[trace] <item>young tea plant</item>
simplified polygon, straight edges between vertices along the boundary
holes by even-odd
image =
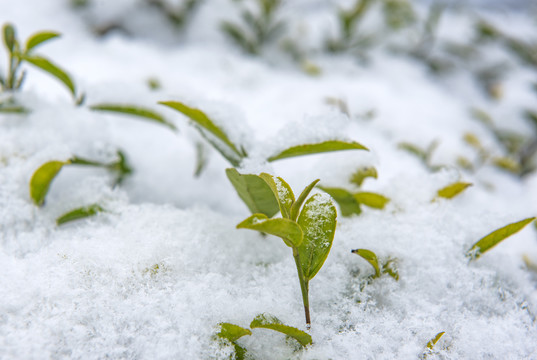
[[[221,28],[225,35],[245,52],[254,55],[259,55],[264,47],[271,42],[275,41],[282,32],[285,27],[284,23],[275,18],[282,2],[281,0],[254,0],[257,6],[257,13],[247,8],[243,9],[241,15],[243,24],[241,25],[227,21],[222,22]]]
[[[2,91],[7,91],[12,92],[20,89],[24,81],[26,72],[22,68],[23,62],[36,67],[46,72],[61,82],[66,86],[78,105],[84,101],[84,95],[78,96],[74,83],[70,76],[62,69],[43,56],[38,55],[34,53],[35,48],[49,40],[57,38],[61,34],[50,31],[44,31],[33,34],[28,38],[23,47],[17,38],[15,29],[12,24],[7,23],[3,27],[2,31],[3,41],[8,53],[7,74],[4,75],[0,74],[0,84]]]
[[[280,237],[287,246],[291,248],[296,267],[301,290],[307,327],[311,325],[309,301],[309,283],[319,271],[328,256],[335,234],[337,211],[330,197],[320,194],[315,194],[308,198],[310,192],[319,180],[315,180],[303,190],[299,197],[295,199],[292,189],[282,178],[273,176],[265,173],[258,175],[249,175],[258,177],[257,182],[264,181],[271,192],[273,200],[277,203],[282,217],[271,219],[264,213],[255,213],[237,225],[239,229],[249,229]],[[268,194],[264,195],[269,198]]]
[[[399,274],[397,266],[397,259],[390,258],[383,263],[380,262],[376,254],[372,251],[365,249],[354,249],[356,250],[351,250],[351,252],[358,255],[364,259],[373,267],[375,271],[371,278],[372,279],[379,278],[382,274],[387,274],[393,278],[397,281],[399,280]]]

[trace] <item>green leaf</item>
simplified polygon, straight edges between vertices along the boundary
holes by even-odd
[[[226,174],[239,196],[247,206],[252,213],[260,213],[265,214],[268,218],[273,216],[279,211],[279,204],[271,189],[263,179],[256,175],[246,174],[245,175],[241,174],[234,168],[226,168]]]
[[[521,165],[515,160],[509,157],[497,157],[493,159],[493,163],[496,167],[514,174],[519,174],[521,170]]]
[[[237,166],[239,165],[241,159],[245,156],[243,152],[239,151],[235,145],[230,140],[223,130],[217,126],[209,119],[205,113],[198,109],[190,107],[180,102],[172,101],[163,101],[158,104],[162,104],[180,112],[191,120],[200,132],[232,165]],[[211,140],[204,132],[205,131],[209,133],[225,145],[225,149],[217,142]]]
[[[278,201],[280,210],[282,217],[290,219],[290,213],[291,207],[295,201],[294,194],[290,186],[280,177],[275,178],[275,177],[269,174],[265,173],[261,173],[259,176],[267,183],[273,192]]]
[[[414,155],[420,159],[421,160],[425,162],[427,158],[427,152],[415,145],[407,142],[403,142],[398,144],[398,148],[399,148],[408,152]]]
[[[208,157],[207,150],[205,143],[198,141],[196,144],[196,166],[194,174],[195,178],[200,176],[207,166],[209,161]]]
[[[367,148],[360,144],[356,142],[350,142],[335,140],[331,140],[313,144],[309,144],[294,146],[287,149],[275,155],[268,158],[269,162],[282,159],[293,157],[329,152],[345,150],[368,150]]]
[[[34,173],[30,181],[30,195],[35,205],[39,206],[43,205],[44,201],[49,189],[50,185],[52,181],[62,168],[65,165],[69,164],[69,161],[50,161],[40,166]]]
[[[335,207],[330,197],[323,194],[315,194],[307,200],[298,218],[298,223],[302,229],[304,237],[301,245],[298,250],[305,280],[308,281],[314,277],[323,265],[330,251],[335,233],[337,212]]]
[[[356,184],[360,188],[363,182],[366,178],[371,177],[377,179],[378,174],[376,168],[372,167],[365,167],[358,170],[351,175],[350,182]]]
[[[526,225],[530,223],[536,219],[535,217],[531,217],[515,223],[512,223],[506,226],[496,230],[484,237],[472,246],[468,252],[467,251],[467,256],[473,259],[477,259],[484,253],[508,237],[518,232],[523,229]]]
[[[359,203],[367,206],[373,208],[379,209],[383,209],[390,199],[382,195],[376,193],[368,192],[360,192],[353,195],[355,200]]]
[[[250,330],[231,323],[220,323],[220,332],[216,334],[218,337],[234,342],[240,338],[247,335],[251,335],[252,333]]]
[[[316,179],[304,189],[298,198],[293,204],[291,208],[291,220],[295,221],[298,216],[301,207],[304,202],[311,191],[314,187],[320,180],[321,179]]]
[[[398,266],[398,262],[397,259],[390,259],[383,265],[382,269],[382,273],[386,273],[397,281],[399,280]]]
[[[27,54],[37,46],[49,40],[59,37],[62,34],[56,33],[58,32],[47,31],[43,31],[34,34],[29,37],[26,42],[25,49],[26,54]]]
[[[28,109],[21,106],[0,106],[0,113],[17,114],[26,114],[30,112]]]
[[[91,205],[75,209],[59,217],[56,221],[57,225],[61,225],[69,222],[85,218],[93,216],[100,212],[105,211],[100,205],[96,204]]]
[[[254,214],[249,217],[237,225],[238,230],[242,228],[247,229],[254,230],[273,235],[282,238],[286,244],[291,247],[298,247],[303,241],[303,233],[301,227],[296,222],[282,218],[270,219],[263,214]]]
[[[472,183],[459,182],[455,182],[437,191],[437,197],[441,197],[444,198],[449,199],[453,198],[458,195],[462,192],[467,188],[473,185]]]
[[[375,253],[369,250],[365,249],[356,249],[351,251],[351,252],[356,254],[358,255],[367,261],[373,267],[375,271],[375,276],[373,277],[380,277],[381,273],[378,259]]]
[[[361,212],[360,203],[354,198],[353,194],[346,190],[341,188],[328,187],[318,186],[318,188],[329,194],[332,198],[336,201],[340,208],[342,216],[347,217],[355,214],[359,215]]]
[[[16,40],[15,30],[12,24],[6,23],[3,27],[3,40],[6,47],[10,53],[13,53],[15,48]]]
[[[128,115],[131,115],[147,119],[156,122],[169,128],[173,130],[177,130],[174,124],[169,122],[160,114],[150,109],[145,108],[137,106],[125,104],[98,104],[90,106],[90,109],[96,111],[101,111],[117,113]]]
[[[269,314],[264,313],[256,316],[249,326],[253,329],[256,328],[263,328],[273,330],[284,334],[294,339],[299,342],[303,347],[312,343],[312,339],[310,335],[305,332],[293,327],[285,325],[277,318]]]
[[[22,59],[31,64],[47,72],[51,75],[55,77],[63,83],[70,91],[73,97],[76,98],[76,93],[75,86],[72,80],[68,74],[57,66],[51,62],[47,59],[39,56],[33,55],[22,55]]]
[[[427,346],[428,349],[433,349],[434,345],[436,345],[436,344],[445,333],[446,332],[442,331],[435,335],[435,337],[428,342],[426,346]]]

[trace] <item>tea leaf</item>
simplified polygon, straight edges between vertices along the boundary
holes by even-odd
[[[445,333],[446,332],[442,331],[435,335],[435,337],[428,342],[426,346],[427,346],[427,348],[432,350],[434,346],[440,339]]]
[[[382,195],[376,193],[368,192],[360,192],[353,195],[355,199],[358,203],[366,205],[366,206],[378,209],[383,209],[390,199]]]
[[[158,123],[168,127],[173,130],[177,130],[174,124],[167,121],[163,116],[156,112],[152,110],[138,106],[122,104],[99,104],[91,106],[90,105],[90,109],[96,111],[105,111],[135,116],[147,119]]]
[[[521,170],[521,167],[519,163],[515,160],[511,158],[507,157],[497,157],[493,159],[493,164],[497,167],[501,169],[515,174],[519,174]]]
[[[26,114],[30,112],[28,109],[21,106],[1,106],[0,104],[0,113],[15,114]]]
[[[264,313],[256,316],[249,326],[253,329],[256,328],[263,328],[272,330],[277,331],[291,337],[297,341],[303,346],[308,345],[312,343],[312,339],[310,335],[305,332],[293,327],[285,325],[277,318],[269,314]]]
[[[279,206],[282,217],[286,218],[290,218],[290,213],[291,207],[295,200],[293,192],[290,186],[280,177],[276,178],[269,174],[265,173],[261,173],[259,176],[267,183],[273,192],[275,197],[278,199]]]
[[[309,144],[294,146],[287,149],[283,151],[276,155],[269,157],[268,160],[270,162],[286,158],[315,154],[327,152],[346,150],[368,150],[367,148],[360,144],[356,142],[350,142],[335,140],[327,141],[314,144]]]
[[[14,25],[12,25],[8,23],[3,26],[3,40],[6,47],[10,53],[13,53],[15,48],[16,40],[15,30],[13,26]]]
[[[345,217],[350,216],[353,214],[361,215],[361,210],[359,202],[355,198],[352,193],[344,189],[340,188],[318,186],[318,188],[329,194],[337,203],[339,206],[341,211],[341,215]]]
[[[375,271],[375,276],[373,277],[380,277],[381,273],[378,259],[375,253],[369,250],[365,249],[356,249],[351,251],[351,252],[356,254],[358,255],[367,261],[373,267]]]
[[[528,224],[535,220],[537,218],[533,217],[532,218],[528,218],[518,222],[510,224],[494,231],[481,239],[470,248],[466,255],[471,258],[471,260],[479,258],[481,255],[508,237],[518,232],[524,228]]]
[[[69,164],[69,161],[50,161],[40,166],[34,173],[30,181],[30,195],[35,205],[39,206],[43,205],[44,201],[49,189],[50,185],[52,181],[62,168],[65,165]]]
[[[205,135],[203,131],[206,131],[214,136],[224,144],[229,150],[222,148],[219,144],[214,142],[207,138],[223,156],[235,166],[239,166],[240,160],[244,156],[229,139],[223,130],[217,126],[209,119],[205,113],[198,109],[190,107],[180,102],[174,101],[163,101],[158,104],[162,104],[180,112],[191,120],[202,134]],[[229,151],[230,149],[233,154],[231,157]]]
[[[100,212],[105,211],[100,205],[96,204],[91,205],[75,209],[57,218],[56,223],[57,225],[61,225],[71,221],[77,220],[93,216]]]
[[[240,338],[247,335],[251,335],[252,333],[250,330],[231,323],[220,323],[220,332],[216,334],[219,337],[231,341],[229,342],[234,342]]]
[[[359,187],[361,186],[363,182],[366,178],[371,177],[377,179],[378,174],[376,168],[372,167],[366,167],[359,169],[351,175],[350,182],[355,184]]]
[[[26,47],[25,52],[27,54],[37,46],[49,40],[56,38],[60,36],[60,34],[56,32],[46,31],[42,31],[44,32],[39,32],[32,35],[27,39],[25,47]]]
[[[33,55],[22,55],[22,59],[39,68],[47,72],[51,75],[55,77],[63,83],[71,92],[72,96],[76,98],[76,93],[75,86],[72,80],[68,74],[57,66],[51,62],[47,59],[39,56]]]
[[[437,197],[441,197],[444,198],[449,199],[453,198],[458,195],[462,192],[467,188],[473,185],[472,183],[459,182],[455,182],[437,191]]]
[[[291,220],[282,218],[270,219],[263,214],[254,214],[249,217],[237,225],[238,229],[244,228],[247,229],[255,230],[280,237],[289,247],[298,247],[303,241],[303,233],[301,228],[298,224]]]
[[[293,204],[291,207],[290,215],[291,220],[295,221],[298,216],[301,207],[304,202],[311,191],[314,187],[320,180],[321,179],[316,179],[304,189],[298,198]]]
[[[328,196],[321,194],[315,194],[306,201],[297,221],[303,231],[303,241],[298,250],[305,280],[308,281],[314,277],[323,265],[330,251],[335,233],[337,212],[333,203]]]
[[[261,213],[269,217],[275,216],[279,209],[279,204],[271,189],[263,179],[256,175],[244,174],[246,175],[241,174],[234,168],[226,168],[226,174],[239,196],[247,206],[252,213]]]

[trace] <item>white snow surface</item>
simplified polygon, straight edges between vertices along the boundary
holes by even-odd
[[[297,196],[315,178],[327,186],[347,186],[349,175],[361,166],[376,166],[380,178],[364,180],[363,190],[378,192],[392,199],[383,211],[364,207],[361,216],[339,217],[333,247],[322,269],[310,284],[313,345],[299,350],[281,334],[258,328],[238,341],[255,359],[417,359],[437,332],[446,331],[429,359],[537,359],[537,276],[524,267],[523,254],[537,262],[536,230],[531,225],[470,263],[464,254],[479,238],[507,224],[537,214],[537,174],[521,179],[488,165],[471,174],[455,168],[456,156],[473,152],[462,140],[463,133],[475,132],[487,147],[499,153],[499,146],[486,128],[471,118],[469,107],[487,108],[501,127],[528,134],[531,130],[520,113],[536,103],[529,84],[536,81],[535,72],[513,65],[503,84],[505,95],[499,102],[487,99],[465,70],[447,78],[432,76],[420,62],[384,49],[373,50],[370,61],[364,65],[348,55],[317,55],[314,60],[323,68],[321,76],[311,77],[287,60],[245,56],[218,32],[219,21],[234,16],[233,1],[206,0],[180,38],[151,15],[137,13],[141,0],[101,1],[83,16],[70,9],[66,0],[0,0],[0,23],[13,22],[22,40],[37,30],[59,30],[63,35],[38,50],[69,71],[90,105],[102,102],[139,104],[158,110],[179,128],[178,134],[144,120],[89,111],[87,106],[76,107],[63,86],[43,72],[31,67],[18,100],[33,111],[25,116],[0,114],[0,359],[228,359],[234,348],[214,340],[221,321],[247,327],[256,315],[269,312],[286,324],[305,330],[302,300],[291,250],[277,238],[234,227],[250,214],[225,176],[226,161],[212,149],[207,170],[195,179],[195,143],[203,140],[182,115],[156,103],[173,99],[201,108],[228,133],[233,142],[243,144],[251,156],[240,171],[256,173],[265,171],[287,180]],[[135,171],[120,187],[112,188],[110,176],[103,170],[66,166],[53,182],[44,207],[33,206],[27,186],[34,171],[48,160],[65,160],[74,155],[108,161],[119,147],[125,152]],[[265,163],[263,159],[293,145],[330,139],[354,140],[371,150],[338,152]],[[316,7],[304,0],[287,7],[285,16],[301,20],[303,29],[328,17],[335,1],[316,1]],[[360,248],[372,250],[382,259],[398,258],[400,281],[387,276],[367,282],[374,269],[350,250]],[[432,162],[447,165],[442,171],[430,172],[414,157],[396,146],[402,140],[425,147],[435,139],[440,143]],[[122,18],[131,20],[132,37],[113,33],[102,39],[93,36],[87,23]],[[108,211],[58,228],[54,219],[72,209],[92,203],[99,203]],[[475,184],[453,200],[432,201],[438,189],[459,180]],[[528,14],[509,13],[510,31],[524,33],[532,23]],[[465,13],[454,13],[442,23],[441,33],[468,23]],[[351,113],[350,118],[325,103],[328,96],[345,100]],[[163,88],[151,92],[145,82],[152,77],[159,79]],[[306,43],[314,43],[319,29],[311,27]],[[361,115],[373,109],[374,118],[365,121]],[[465,37],[463,29],[445,36]],[[6,61],[2,47],[0,69],[5,69]]]

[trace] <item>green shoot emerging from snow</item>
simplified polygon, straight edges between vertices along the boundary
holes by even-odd
[[[86,206],[72,210],[68,212],[56,219],[56,225],[62,225],[69,222],[86,218],[91,217],[96,215],[100,212],[103,212],[104,210],[100,205],[96,204],[91,204],[93,205]]]
[[[467,255],[471,260],[479,258],[481,255],[508,237],[522,230],[525,226],[534,221],[537,218],[533,217],[522,220],[518,222],[512,223],[494,231],[481,239],[476,243],[468,250]]]
[[[399,275],[397,267],[397,259],[389,259],[381,265],[380,261],[375,253],[369,250],[365,249],[357,249],[350,251],[353,253],[358,255],[364,259],[374,268],[375,272],[372,278],[378,278],[383,274],[387,274],[393,278],[397,281],[399,280]]]
[[[335,233],[337,212],[330,198],[317,193],[307,199],[310,192],[318,181],[317,179],[304,189],[300,196],[296,199],[290,187],[282,178],[263,173],[258,176],[254,175],[241,175],[233,169],[228,169],[228,174],[239,175],[243,181],[236,188],[241,197],[247,197],[252,204],[269,204],[278,206],[282,217],[273,219],[268,218],[278,211],[271,208],[269,213],[256,213],[238,224],[237,228],[250,229],[280,237],[286,245],[290,247],[295,261],[303,300],[306,322],[309,327],[310,324],[309,300],[308,296],[309,282],[318,272],[324,263],[330,250]],[[254,177],[258,178],[255,182],[257,187],[257,191],[252,191],[253,187],[244,186],[246,176],[252,184]]]
[[[34,54],[34,49],[45,42],[52,39],[59,37],[59,33],[48,31],[44,31],[36,33],[30,36],[23,47],[17,38],[15,28],[9,23],[4,25],[2,31],[3,41],[8,53],[8,65],[7,74],[4,76],[0,74],[0,85],[2,90],[9,91],[16,91],[22,86],[25,76],[25,71],[20,70],[23,62],[30,64],[50,74],[65,85],[75,100],[77,104],[81,104],[84,100],[84,96],[77,96],[76,88],[72,79],[66,72],[49,60],[39,55]]]

